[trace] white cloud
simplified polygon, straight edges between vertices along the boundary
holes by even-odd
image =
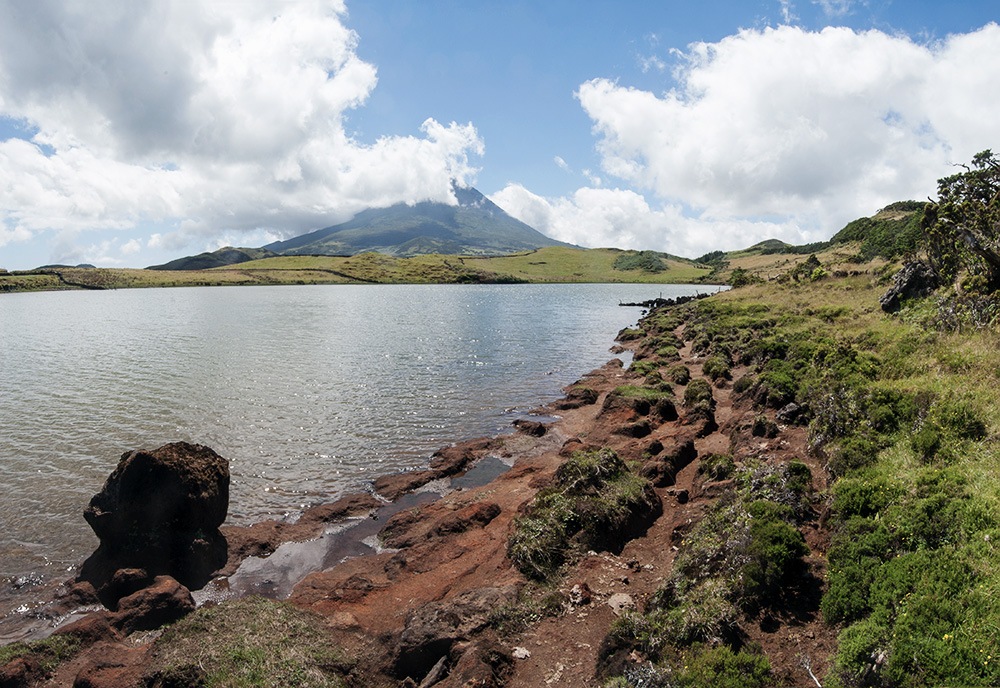
[[[841,17],[850,13],[856,3],[857,5],[857,0],[812,0],[813,4],[820,6],[827,17]]]
[[[571,169],[567,162],[560,156],[554,156],[554,162],[561,170],[569,172]]]
[[[122,255],[133,255],[140,252],[142,249],[142,245],[140,241],[136,239],[132,239],[121,245],[120,251]]]
[[[797,227],[801,236],[827,238],[852,218],[870,214],[890,201],[933,195],[937,178],[950,172],[949,163],[969,160],[976,151],[997,145],[1000,128],[993,114],[1000,109],[1000,91],[990,85],[1000,81],[1000,27],[993,23],[973,33],[953,36],[933,45],[920,45],[904,37],[839,28],[810,32],[795,27],[742,31],[715,44],[692,44],[675,76],[677,87],[660,96],[600,78],[582,84],[577,94],[583,108],[593,120],[604,172],[655,196],[666,207],[686,208],[686,215],[730,229],[752,226]],[[581,206],[576,198],[553,204],[554,212],[572,213]],[[603,239],[611,224],[593,235]],[[682,245],[699,243],[673,236]]]
[[[477,171],[470,160],[484,151],[474,126],[425,120],[418,136],[387,136],[367,146],[351,138],[344,128],[345,113],[364,104],[377,82],[376,69],[356,56],[357,35],[343,25],[343,0],[212,4],[181,0],[97,4],[74,0],[58,3],[0,4],[0,116],[26,122],[36,133],[31,142],[15,139],[0,142],[0,193],[5,201],[0,213],[1,239],[47,230],[129,228],[141,222],[183,221],[176,239],[233,230],[256,230],[263,223],[292,232],[348,217],[363,207],[429,199],[452,201],[450,179],[471,182]]]
[[[779,3],[781,10],[783,24],[791,24],[797,20],[797,16],[794,13],[794,5],[791,0],[779,0]]]
[[[658,250],[693,258],[718,248],[734,249],[746,247],[769,238],[777,238],[797,244],[820,240],[815,236],[802,231],[792,222],[755,221],[737,218],[723,220],[689,216],[678,206],[668,205],[658,209],[651,207],[644,197],[633,191],[620,189],[581,188],[569,197],[550,199],[536,195],[520,185],[510,184],[491,196],[492,200],[510,214],[556,239],[591,248],[609,247]]]
[[[640,68],[643,73],[647,73],[651,71],[664,72],[667,70],[668,65],[663,59],[656,55],[640,56],[639,61]]]

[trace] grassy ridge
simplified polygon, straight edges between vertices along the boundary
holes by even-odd
[[[666,268],[658,272],[638,270],[618,270],[614,268],[615,261],[627,252],[614,249],[596,249],[584,250],[561,247],[551,247],[532,252],[492,258],[467,258],[462,261],[467,266],[510,275],[529,282],[637,282],[660,283],[695,283],[706,277],[711,270],[691,261],[660,254]]]
[[[583,249],[550,247],[527,253],[488,258],[431,254],[400,258],[378,253],[365,253],[352,256],[287,256],[267,258],[214,269],[184,271],[93,268],[60,268],[26,272],[0,273],[0,291],[28,291],[85,288],[126,288],[192,286],[379,283],[385,284],[553,282],[621,282],[688,283],[699,281],[709,274],[710,268],[660,253],[665,269],[657,271],[614,269],[615,260],[627,252],[611,249]]]

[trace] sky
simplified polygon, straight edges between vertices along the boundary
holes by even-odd
[[[937,181],[981,150],[1000,147],[1000,4],[993,0],[532,0],[131,0],[0,0],[0,269],[27,269],[51,263],[140,268],[227,245],[258,246],[347,220],[362,209],[430,200],[454,203],[451,180],[476,187],[507,211],[553,238],[587,247],[651,249],[693,258],[713,250],[736,250],[772,237],[797,244],[828,239],[848,221],[872,214],[892,201],[934,197]]]

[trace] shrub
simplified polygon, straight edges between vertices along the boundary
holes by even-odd
[[[697,646],[684,655],[685,667],[679,673],[677,684],[680,688],[764,688],[774,683],[769,660],[759,652],[735,651],[725,646],[707,648]]]
[[[624,252],[617,256],[612,265],[613,269],[621,271],[637,270],[641,270],[645,272],[658,273],[667,269],[667,265],[664,263],[659,254],[653,251],[646,250],[637,252],[631,251]]]
[[[661,366],[661,364],[655,361],[649,360],[634,360],[629,366],[628,371],[642,376],[647,376],[654,373],[658,373]]]
[[[710,384],[702,378],[698,378],[691,381],[686,387],[683,399],[684,406],[694,409],[703,407],[710,410],[714,408],[715,403]]]
[[[830,472],[836,476],[843,476],[854,470],[860,469],[875,463],[882,448],[882,440],[872,432],[862,434],[850,435],[841,441],[829,463]]]
[[[780,592],[781,584],[790,573],[794,565],[809,551],[801,532],[787,522],[795,517],[790,508],[771,501],[762,500],[751,503],[749,509],[752,520],[750,530],[750,541],[747,551],[748,561],[744,568],[747,590],[747,602],[755,605]]]
[[[732,455],[726,454],[713,454],[702,459],[697,471],[710,481],[716,481],[725,480],[733,476],[735,469],[735,463]]]
[[[672,345],[666,345],[660,347],[655,350],[655,353],[659,358],[668,360],[677,360],[681,357],[678,348]]]
[[[911,436],[910,441],[911,448],[918,457],[925,462],[931,461],[938,452],[941,446],[941,436],[940,429],[932,424],[924,424],[918,431]]]
[[[602,549],[619,550],[629,538],[656,516],[662,507],[650,483],[631,472],[622,459],[612,450],[603,449],[595,451],[576,452],[556,470],[554,485],[539,492],[524,514],[515,519],[514,530],[508,542],[508,554],[515,566],[528,578],[542,580],[550,578],[576,549]]]
[[[679,363],[670,366],[666,371],[666,378],[675,384],[682,385],[687,385],[691,379],[690,371],[687,366]]]
[[[779,433],[779,429],[776,424],[764,415],[758,415],[755,418],[751,428],[751,433],[754,437],[775,438]]]
[[[712,356],[705,360],[703,367],[703,373],[714,381],[722,379],[730,379],[731,366],[728,360],[721,356]]]
[[[897,493],[896,489],[883,480],[864,478],[842,478],[833,485],[833,501],[832,508],[839,518],[846,520],[854,516],[870,517],[879,513],[895,500]]]

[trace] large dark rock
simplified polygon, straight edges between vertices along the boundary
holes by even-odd
[[[920,261],[912,261],[905,264],[896,274],[893,279],[893,283],[887,292],[880,299],[881,309],[889,314],[899,310],[903,300],[927,296],[939,286],[938,276],[931,267]]]
[[[190,589],[201,588],[226,561],[226,541],[218,529],[225,519],[228,507],[230,477],[227,460],[208,447],[180,442],[165,445],[151,452],[133,451],[125,453],[100,492],[92,498],[83,515],[101,541],[99,547],[81,568],[80,579],[92,582],[106,604],[115,605],[120,594],[130,592],[114,574],[121,569],[143,570],[149,579],[162,574],[170,575]]]

